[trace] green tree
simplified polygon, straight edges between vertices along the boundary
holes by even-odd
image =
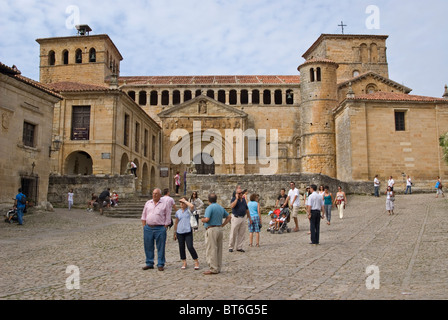
[[[448,164],[448,132],[442,135],[441,136],[439,140],[440,142],[440,146],[442,147],[443,151],[443,158]]]

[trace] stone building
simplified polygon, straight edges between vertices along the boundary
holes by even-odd
[[[412,89],[389,79],[386,42],[388,35],[342,35],[322,34],[303,55],[304,60],[293,75],[172,76],[120,76],[120,62],[123,58],[108,35],[88,35],[89,26],[79,26],[80,36],[38,39],[40,46],[40,81],[59,92],[65,99],[55,107],[54,134],[59,136],[63,142],[61,150],[53,156],[52,170],[61,174],[124,174],[126,161],[135,160],[139,163],[140,190],[144,192],[155,185],[162,187],[172,186],[174,173],[194,170],[197,174],[234,175],[309,173],[322,174],[345,181],[369,181],[378,173],[382,179],[407,174],[422,180],[430,180],[438,175],[442,177],[448,175],[448,167],[442,160],[437,138],[448,129],[448,99],[408,95]],[[75,125],[82,108],[90,110],[88,122],[91,131],[85,132]]]
[[[49,90],[37,82],[21,75],[20,71],[15,67],[8,67],[0,62],[0,109],[1,117],[0,140],[0,149],[2,153],[0,160],[0,207],[11,205],[19,187],[20,187],[34,205],[44,205],[47,200],[48,185],[50,170],[48,165],[51,155],[59,146],[59,142],[53,134],[51,124],[53,120],[53,105],[62,99],[60,95]]]

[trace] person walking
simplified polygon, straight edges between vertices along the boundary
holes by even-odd
[[[217,203],[217,196],[215,193],[211,193],[208,198],[210,204],[206,210],[204,216],[201,220],[204,224],[205,230],[206,261],[210,269],[204,272],[205,275],[213,275],[221,272],[222,264],[223,229],[224,226],[230,221],[231,217],[225,209]]]
[[[325,186],[324,188],[324,192],[323,197],[325,209],[325,215],[327,220],[327,224],[330,225],[331,217],[331,213],[333,205],[334,199],[333,201],[333,197],[329,190],[329,186]]]
[[[375,175],[374,180],[374,196],[376,197],[380,197],[379,193],[380,183],[379,178],[378,180],[378,175]]]
[[[391,187],[389,186],[387,187],[386,196],[386,210],[388,211],[389,215],[393,215],[395,213],[393,212],[394,208],[395,194]]]
[[[22,189],[20,187],[18,190],[18,193],[15,198],[15,202],[14,205],[16,206],[17,210],[18,225],[23,225],[23,217],[24,211],[26,208],[27,200],[26,195],[22,193]]]
[[[337,206],[340,219],[344,218],[343,217],[345,208],[347,204],[347,200],[345,192],[343,191],[341,186],[338,186],[338,190],[334,203]]]
[[[409,190],[409,195],[410,194],[412,194],[412,181],[410,176],[408,175],[407,174],[406,183],[406,187],[405,194],[407,194]]]
[[[146,259],[146,263],[142,270],[154,269],[154,260],[155,256],[154,243],[156,245],[158,258],[157,265],[159,271],[163,271],[165,266],[165,249],[167,233],[167,229],[171,223],[171,205],[168,197],[162,197],[161,189],[155,188],[152,193],[153,199],[147,201],[144,207],[141,218],[143,229],[144,248]]]
[[[441,197],[444,197],[443,188],[442,182],[440,177],[438,175],[435,187],[436,189],[436,198],[438,198],[439,194],[443,196]]]
[[[310,220],[311,244],[317,245],[319,244],[320,224],[320,220],[324,218],[324,202],[323,198],[317,191],[317,185],[311,185],[310,188],[311,194],[308,198],[307,207],[306,205],[308,216]]]
[[[392,192],[393,191],[395,182],[394,181],[393,177],[391,176],[390,175],[388,182],[388,187],[391,187]]]
[[[250,196],[250,200],[247,205],[249,210],[250,217],[250,221],[248,221],[249,233],[249,247],[253,247],[253,235],[255,232],[256,242],[255,246],[259,248],[259,235],[261,227],[261,214],[259,200],[259,195],[257,194],[253,194]]]
[[[194,205],[193,214],[199,226],[199,218],[202,213],[202,209],[204,205],[203,201],[198,197],[198,195],[197,191],[194,191],[191,196],[189,200],[189,202],[190,202]],[[198,231],[198,226],[192,229],[194,229],[194,231]]]
[[[174,178],[175,186],[175,192],[176,196],[179,195],[179,189],[181,182],[180,174],[178,170]]]
[[[243,192],[239,186],[238,186],[235,192],[235,196],[232,198],[230,207],[232,208],[231,228],[230,232],[229,247],[229,252],[233,252],[234,248],[235,249],[240,252],[245,252],[243,249],[243,244],[247,228],[244,217],[247,217],[251,222],[251,219],[247,205],[247,204],[243,197]]]
[[[296,188],[295,183],[291,181],[290,184],[290,190],[289,190],[287,199],[286,204],[289,204],[289,206],[291,210],[291,217],[293,218],[295,225],[295,229],[293,229],[293,232],[298,232],[299,230],[298,220],[298,216],[300,205],[300,193],[298,189]]]
[[[70,189],[68,193],[68,210],[70,211],[73,205],[73,201],[74,197],[73,189]]]
[[[198,255],[193,245],[193,234],[190,222],[190,217],[194,209],[194,205],[192,203],[188,202],[186,198],[183,197],[179,200],[180,204],[180,209],[176,212],[175,216],[174,225],[174,232],[173,239],[178,241],[179,247],[180,259],[182,260],[182,264],[181,269],[186,269],[187,265],[186,256],[185,245],[194,261],[194,269],[197,270],[199,269]]]

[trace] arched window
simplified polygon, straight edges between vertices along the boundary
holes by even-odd
[[[180,104],[180,92],[179,90],[175,90],[173,93],[173,105],[175,105]]]
[[[229,95],[229,104],[232,105],[236,105],[237,103],[237,91],[235,90],[230,90]]]
[[[96,52],[95,48],[91,48],[89,52],[89,62],[96,62]]]
[[[147,95],[146,91],[140,91],[139,94],[139,105],[146,105],[147,103]]]
[[[241,90],[241,96],[240,94],[241,104],[248,104],[248,90]]]
[[[319,66],[316,70],[316,79],[319,83],[321,80],[321,69]]]
[[[256,89],[252,91],[252,104],[259,104],[260,102],[260,94],[259,90]]]
[[[275,104],[280,105],[278,104],[282,104],[282,90],[275,90],[274,96]]]
[[[158,104],[158,92],[153,90],[153,91],[150,92],[150,105],[155,106]]]
[[[136,95],[135,91],[129,91],[128,94],[135,102]]]
[[[52,50],[51,50],[48,55],[48,64],[51,66],[55,65],[55,52]]]
[[[314,68],[311,68],[310,71],[310,82],[314,82],[315,81],[315,77]]]
[[[162,105],[168,105],[169,103],[169,92],[166,90],[165,89],[162,93],[161,102]]]
[[[364,43],[360,45],[360,57],[361,63],[367,63],[369,62],[368,58],[369,60],[368,46]]]
[[[62,60],[64,65],[70,64],[69,63],[69,54],[68,50],[64,50],[62,53]]]
[[[219,90],[218,93],[218,101],[222,103],[226,103],[225,102],[226,97],[225,90]]]
[[[199,89],[198,88],[195,92],[195,97],[197,97],[201,95],[202,93],[203,92]]]
[[[267,105],[270,104],[271,104],[271,91],[266,89],[266,90],[263,91],[263,104]]]
[[[77,49],[75,53],[75,62],[78,64],[82,63],[82,51],[81,49]]]
[[[377,92],[378,90],[377,86],[374,84],[371,84],[367,85],[366,89],[366,93],[368,94],[372,94]]]
[[[215,94],[214,91],[215,90],[208,90],[207,93],[207,97],[211,97],[210,98],[214,99]]]
[[[293,90],[290,89],[286,91],[286,104],[293,104],[294,100],[294,95]]]
[[[370,46],[370,62],[373,63],[377,63],[378,61],[378,48],[376,44],[374,43],[373,42]]]
[[[192,99],[192,94],[191,90],[187,90],[185,91],[184,92],[184,101],[188,101]]]
[[[353,73],[353,77],[357,77],[361,74],[360,73],[358,70],[354,70]]]

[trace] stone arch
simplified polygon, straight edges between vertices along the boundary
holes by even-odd
[[[81,49],[77,49],[75,52],[75,63],[79,64],[82,63],[82,51]]]
[[[368,63],[369,61],[369,55],[368,48],[367,44],[364,43],[360,45],[360,57],[361,63]]]
[[[139,105],[146,105],[147,103],[147,95],[146,91],[143,90],[139,92],[139,97],[138,101]]]
[[[372,43],[370,46],[370,62],[373,63],[377,63],[378,61],[378,48],[376,43]]]
[[[148,195],[150,191],[151,186],[150,183],[150,175],[147,163],[144,163],[142,169],[142,195]]]
[[[89,52],[89,62],[96,62],[96,50],[95,48],[91,48]]]
[[[61,59],[63,64],[66,65],[70,64],[69,63],[69,52],[66,48],[64,51],[63,49],[62,55],[62,59]]]
[[[76,151],[69,154],[66,158],[64,162],[64,174],[69,175],[79,175],[77,174],[86,175],[93,175],[93,161],[91,156],[87,152],[83,151]]]
[[[372,94],[377,92],[378,91],[378,87],[373,83],[371,83],[366,86],[366,93],[368,94]]]
[[[130,171],[128,171],[129,158],[127,154],[128,153],[123,153],[122,158],[121,156],[120,169],[120,175],[125,175],[130,173]]]
[[[150,193],[155,187],[156,189],[156,172],[154,166],[151,166],[150,179],[150,183],[149,181],[150,187]]]
[[[48,63],[50,66],[54,66],[56,61],[55,55],[55,51],[51,50],[50,49],[48,56]]]

